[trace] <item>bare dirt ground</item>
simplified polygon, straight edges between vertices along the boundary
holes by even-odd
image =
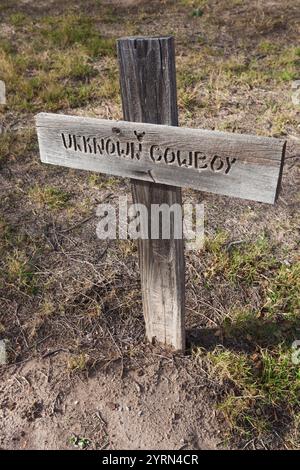
[[[89,449],[215,449],[221,443],[215,413],[209,403],[206,380],[191,375],[173,359],[161,357],[150,352],[152,359],[150,364],[145,366],[143,362],[139,368],[130,368],[125,373],[120,366],[117,370],[104,373],[98,372],[89,378],[83,377],[70,380],[64,372],[67,353],[61,353],[59,358],[33,360],[19,368],[1,387],[1,421],[6,434],[1,439],[1,445],[6,448],[21,449],[64,449],[72,447],[71,441],[73,434],[89,440]]]
[[[236,0],[206,1],[101,2],[21,0],[13,4],[3,1],[0,28],[0,76],[7,84],[7,104],[1,112],[0,198],[0,339],[7,341],[8,363],[0,367],[0,449],[69,449],[77,446],[92,449],[136,449],[299,448],[299,370],[290,363],[291,340],[299,338],[299,164],[300,158],[299,109],[291,102],[291,84],[299,72],[299,7],[298,0],[257,2]],[[205,203],[207,241],[203,250],[186,254],[187,322],[187,351],[183,354],[176,354],[145,342],[136,245],[130,241],[105,242],[97,239],[95,210],[99,201],[116,202],[119,195],[130,195],[129,181],[40,164],[34,128],[34,114],[42,110],[117,119],[122,116],[118,86],[114,39],[124,35],[175,34],[177,49],[178,100],[181,125],[279,137],[287,140],[287,155],[280,197],[275,207],[187,190],[183,192],[184,201]],[[78,25],[73,16],[87,15],[103,41],[97,49],[83,18]],[[86,67],[83,71],[67,59],[79,54]],[[60,30],[54,25],[64,17]],[[238,247],[231,257],[232,242]]]

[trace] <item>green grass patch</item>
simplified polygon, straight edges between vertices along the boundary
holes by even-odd
[[[275,276],[269,281],[267,289],[267,300],[264,308],[272,315],[279,313],[287,318],[295,318],[300,319],[300,262],[297,262],[291,265],[281,265]]]
[[[267,40],[263,40],[259,43],[258,48],[258,49],[261,53],[268,54],[273,53],[279,50],[279,46],[273,42],[271,42]]]
[[[291,349],[279,347],[273,351],[266,349],[260,349],[251,356],[241,352],[228,351],[218,346],[214,351],[208,353],[207,357],[210,365],[210,372],[213,377],[218,379],[226,391],[224,399],[220,402],[219,407],[228,421],[231,431],[235,431],[244,436],[260,436],[276,424],[280,424],[279,417],[281,412],[285,412],[293,420],[299,409],[300,377],[300,367],[292,362]]]
[[[114,189],[119,185],[120,181],[118,178],[102,175],[98,173],[93,173],[89,176],[88,181],[89,185],[91,188],[104,189]]]
[[[29,256],[22,250],[17,248],[7,255],[6,260],[6,273],[7,281],[17,286],[18,288],[23,289],[29,293],[35,293],[37,287],[36,283],[35,270],[32,264]]]
[[[108,55],[112,56],[116,55],[116,51],[115,40],[111,38],[104,38],[96,29],[92,18],[84,15],[72,14],[68,14],[60,17],[54,16],[44,18],[41,24],[40,34],[43,37],[50,48],[57,47],[61,49],[68,49],[76,45],[80,45],[83,46],[87,54],[93,58],[98,57],[102,55],[106,56]]]
[[[281,419],[283,415],[285,422],[294,423],[299,415],[300,377],[300,366],[292,361],[292,344],[299,336],[300,302],[300,265],[298,261],[288,264],[279,263],[273,256],[271,244],[264,236],[254,243],[247,243],[230,247],[227,234],[220,231],[216,236],[206,241],[206,248],[211,263],[209,272],[211,276],[221,276],[237,285],[259,283],[261,288],[261,305],[256,309],[250,306],[232,308],[220,326],[220,334],[226,347],[220,346],[209,352],[194,350],[194,355],[206,356],[212,377],[217,378],[224,389],[219,404],[219,408],[228,421],[231,435],[237,434],[245,438],[262,437],[276,428],[281,433]]]
[[[269,315],[267,309],[262,309],[254,310],[248,307],[237,309],[232,309],[226,317],[220,327],[224,339],[230,343],[233,340],[235,344],[246,345],[249,349],[254,350],[258,347],[276,346],[279,344],[284,344],[288,346],[297,338],[299,321],[299,316],[291,316],[287,318],[280,316]]]
[[[260,286],[261,304],[256,310],[247,306],[241,308],[233,309],[228,314],[221,327],[225,337],[234,338],[240,341],[255,343],[262,346],[284,342],[288,343],[295,339],[300,317],[300,265],[298,261],[288,264],[281,263],[274,257],[274,248],[266,237],[261,237],[255,242],[247,242],[235,245],[230,245],[227,233],[219,232],[213,237],[206,239],[205,246],[208,262],[205,274],[208,287],[214,283],[215,277],[221,277],[230,284],[237,286],[241,285],[250,286],[254,284]]]
[[[5,252],[6,249],[13,237],[13,229],[11,225],[2,217],[0,217],[0,252],[1,258]]]
[[[76,44],[86,44],[93,35],[94,31],[93,31],[91,18],[81,15],[71,14],[60,16],[54,16],[44,17],[41,23],[41,28],[40,33],[50,44],[50,45],[62,48],[68,48]]]
[[[203,99],[200,95],[200,89],[202,81],[207,75],[207,71],[205,67],[201,70],[196,70],[192,67],[188,68],[188,64],[183,64],[179,69],[177,74],[178,94],[178,103],[179,105],[185,113],[190,113],[196,110],[205,106],[207,102],[203,102]]]
[[[258,238],[256,242],[243,242],[239,244],[230,244],[227,233],[219,232],[215,237],[206,240],[205,245],[205,249],[209,254],[210,261],[206,270],[205,276],[208,281],[217,275],[223,275],[225,279],[232,283],[236,284],[241,282],[249,285],[259,281],[262,275],[268,274],[270,270],[274,269],[277,264],[276,260],[272,252],[272,249],[267,238],[263,236]]]
[[[29,21],[30,20],[28,16],[25,14],[21,12],[17,12],[12,14],[11,15],[9,19],[9,20],[12,25],[16,27],[21,27],[26,25]]]
[[[120,89],[118,72],[115,63],[108,62],[108,69],[104,75],[103,80],[100,81],[98,90],[97,91],[98,96],[102,99],[108,99],[113,100],[118,103],[120,102]]]
[[[94,93],[96,81],[92,83],[91,78],[98,74],[90,63],[87,55],[80,47],[67,51],[60,52],[54,51],[34,57],[27,55],[18,54],[11,57],[2,55],[4,64],[3,71],[4,79],[7,84],[7,94],[9,107],[16,110],[31,112],[42,110],[54,111],[66,107],[77,107],[85,104],[94,97]]]
[[[83,353],[79,354],[70,356],[67,363],[68,369],[72,372],[76,372],[85,370],[87,368],[89,359],[88,355],[87,355]]]
[[[37,142],[36,133],[34,129],[28,129],[24,130],[5,132],[0,135],[0,169],[1,165],[8,161],[15,161],[20,158],[28,156],[31,152],[37,148]]]
[[[57,79],[66,78],[64,79],[86,80],[90,78],[96,74],[96,72],[89,60],[88,56],[85,52],[81,47],[75,47],[65,52],[60,52],[53,55],[51,62],[51,72],[55,75]]]
[[[70,194],[60,189],[51,186],[47,186],[43,187],[37,185],[30,189],[28,196],[30,200],[35,203],[39,207],[45,207],[51,210],[59,210],[67,207],[71,196]]]
[[[273,81],[277,82],[294,80],[298,77],[300,64],[298,52],[298,48],[293,46],[282,50],[275,44],[265,41],[261,41],[257,47],[257,55],[252,58],[248,54],[236,56],[232,56],[224,60],[219,63],[219,75],[224,77],[225,83],[229,80],[237,85],[246,84],[253,86],[260,86]]]
[[[22,30],[17,30],[16,41],[11,44],[4,40],[0,40],[0,79],[5,81],[7,89],[7,106],[12,110],[24,112],[56,111],[60,109],[81,107],[87,104],[92,100],[115,97],[119,89],[117,75],[112,77],[116,68],[114,63],[108,62],[100,76],[94,65],[95,60],[106,60],[116,56],[115,38],[106,38],[97,30],[94,17],[72,13],[64,15],[43,17],[37,20],[26,16],[26,31],[28,35],[26,42],[22,40]],[[22,14],[15,13],[13,21],[21,23]]]

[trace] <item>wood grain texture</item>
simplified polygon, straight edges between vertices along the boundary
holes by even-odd
[[[196,129],[181,128],[161,125],[108,120],[42,113],[36,116],[41,158],[43,162],[99,172],[181,187],[188,187],[204,191],[263,202],[275,203],[281,178],[281,170],[284,158],[285,142],[278,139]],[[149,118],[154,119],[155,114],[153,110]],[[137,116],[125,115],[129,118]]]
[[[125,38],[118,41],[118,53],[120,72],[120,82],[124,117],[127,121],[142,122],[178,126],[174,41],[172,37],[161,38]],[[144,314],[146,326],[146,332],[149,342],[155,340],[182,351],[185,347],[184,311],[185,307],[185,282],[184,249],[183,240],[174,239],[174,227],[171,223],[170,240],[139,240],[139,253]],[[143,167],[152,182],[132,180],[132,191],[134,203],[144,204],[148,209],[148,215],[152,204],[182,204],[181,188],[154,183],[153,168]],[[141,131],[138,135],[144,144],[144,136]],[[148,227],[151,228],[151,221],[149,216]],[[168,184],[173,183],[173,178],[170,178]]]
[[[285,142],[278,139],[195,129],[179,128],[169,126],[106,120],[42,113],[36,116],[41,158],[44,162],[111,174],[182,187],[187,187],[215,193],[263,202],[275,203],[281,178],[281,172],[284,156]],[[157,111],[150,111],[149,120],[157,117]],[[175,112],[171,109],[172,119]],[[125,152],[120,156],[120,150]],[[138,116],[124,116],[129,118]],[[142,114],[139,119],[145,118]]]

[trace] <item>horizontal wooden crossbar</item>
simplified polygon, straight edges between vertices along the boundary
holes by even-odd
[[[143,123],[97,119],[56,114],[40,113],[36,118],[40,150],[41,160],[46,163],[87,170],[169,185],[189,188],[268,203],[275,203],[280,182],[285,149],[285,141],[273,138],[222,132]]]

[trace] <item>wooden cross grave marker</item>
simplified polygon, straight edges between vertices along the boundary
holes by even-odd
[[[130,37],[121,39],[117,42],[124,121],[117,121],[43,113],[37,114],[37,128],[41,160],[46,163],[110,174],[131,178],[133,201],[145,205],[149,210],[152,204],[181,204],[181,187],[185,187],[272,204],[276,201],[280,185],[286,143],[278,139],[178,127],[174,42],[173,37]],[[174,238],[174,227],[171,226],[171,239],[138,240],[144,315],[148,340],[157,341],[181,350],[185,348],[184,307],[185,302],[184,251],[183,240]]]

